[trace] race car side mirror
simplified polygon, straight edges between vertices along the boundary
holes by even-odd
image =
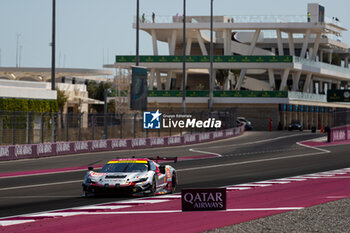
[[[160,173],[165,174],[165,166],[164,165],[160,165],[159,168]]]
[[[92,165],[91,167],[90,165],[88,168],[88,171],[92,171],[93,169]]]

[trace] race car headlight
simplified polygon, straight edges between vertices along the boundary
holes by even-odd
[[[134,180],[133,183],[137,183],[144,182],[148,180],[147,176],[146,178],[142,178],[137,180]]]

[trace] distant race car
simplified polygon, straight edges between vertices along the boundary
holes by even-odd
[[[247,130],[251,130],[253,129],[252,125],[253,124],[244,117],[237,117],[237,121],[238,125],[244,124],[245,125],[245,129]]]
[[[288,129],[289,131],[293,130],[296,130],[303,131],[303,125],[301,121],[295,120],[297,121],[292,121],[290,125],[289,123]]]
[[[167,158],[161,158],[157,157],[156,162],[151,159],[143,158],[116,159],[110,161],[98,172],[93,171],[93,167],[89,167],[89,171],[86,173],[83,184],[83,191],[85,196],[90,196],[105,193],[114,193],[133,194],[154,195],[172,193],[175,191],[177,184],[177,177],[175,169],[168,165],[159,165],[157,160],[170,160]],[[178,158],[170,158],[176,162]]]

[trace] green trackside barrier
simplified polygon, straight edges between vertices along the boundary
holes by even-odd
[[[286,91],[244,91],[238,90],[240,91],[214,91],[213,94],[214,97],[245,97],[243,98],[251,97],[255,97],[276,98],[287,98],[288,96],[288,92]],[[148,97],[182,97],[182,91],[177,90],[161,91],[153,90],[155,91],[148,91]],[[192,90],[194,91],[186,91],[186,96],[189,97],[209,97],[209,91],[196,91]]]
[[[212,60],[216,63],[261,63],[289,63],[293,62],[293,56],[214,56]],[[142,63],[177,63],[182,62],[182,56],[140,56],[138,60]],[[210,56],[186,56],[186,62],[191,63],[206,63],[210,62]],[[127,56],[116,56],[115,63],[136,63],[136,56],[131,56],[125,55]]]

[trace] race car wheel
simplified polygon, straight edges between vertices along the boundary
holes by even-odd
[[[150,193],[147,195],[151,196],[155,196],[156,192],[156,180],[154,176],[153,179],[151,186],[149,190],[150,190]]]
[[[83,196],[85,197],[89,197],[96,196],[96,192],[95,194],[94,190],[87,190],[87,188],[83,188]]]
[[[173,193],[174,193],[177,185],[176,178],[176,173],[174,173],[172,179],[172,184],[170,192]]]

